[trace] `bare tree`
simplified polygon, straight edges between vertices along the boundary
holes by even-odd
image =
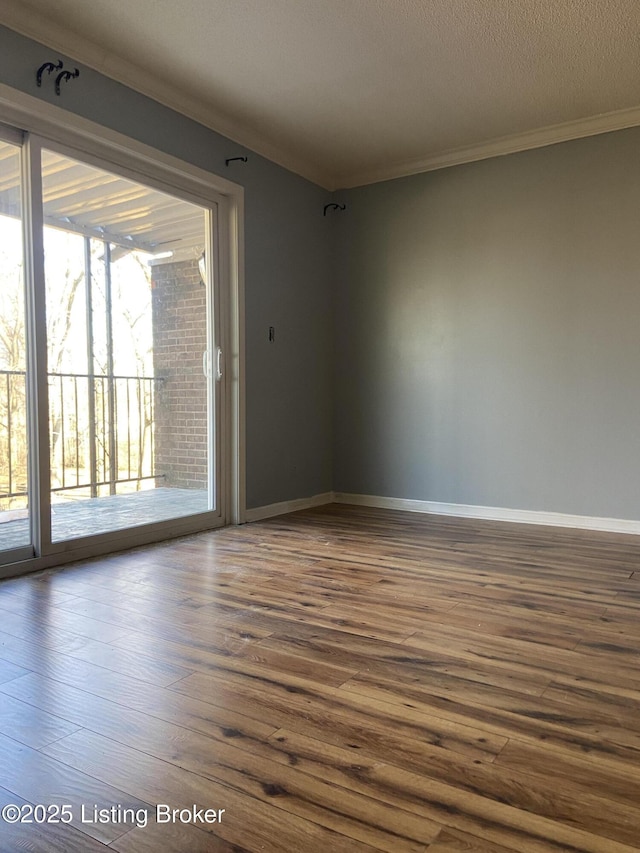
[[[64,475],[62,453],[62,446],[64,407],[66,381],[62,375],[65,366],[72,368],[72,364],[64,364],[69,361],[73,362],[73,354],[70,350],[69,343],[74,324],[73,315],[80,285],[84,280],[84,267],[80,271],[72,268],[68,257],[62,277],[56,276],[56,288],[48,288],[47,297],[47,347],[50,394],[49,406],[50,428],[50,447],[52,484],[63,485]]]
[[[87,364],[86,314],[84,299],[84,239],[75,234],[47,228],[45,232],[45,267],[47,286],[47,369],[49,376],[49,406],[51,473],[53,487],[65,485],[65,465],[75,453],[75,468],[87,468],[90,442],[95,442],[99,458],[108,459],[107,431],[118,425],[106,423],[91,431],[87,415],[88,403],[87,393],[94,393],[88,380],[82,378],[93,369],[98,376],[106,376],[105,323],[106,302],[101,268],[104,261],[104,243],[91,239],[92,283],[97,337],[92,366]],[[15,252],[11,258],[0,249],[0,498],[5,497],[0,509],[11,506],[9,495],[26,491],[27,477],[26,360],[24,289],[21,266],[16,268]],[[127,275],[115,276],[120,342],[130,354],[126,372],[142,376],[147,372],[152,353],[151,335],[144,324],[150,322],[150,305],[146,303],[144,282],[150,288],[150,271],[143,258],[132,252],[129,256],[139,269],[127,267]],[[131,416],[136,439],[131,456],[138,477],[144,476],[144,464],[153,424],[152,401],[144,383],[138,382],[135,391],[137,412]],[[132,277],[142,289],[137,300],[131,300]],[[103,402],[99,392],[106,392],[104,381],[97,386],[95,399],[98,409]],[[99,480],[106,471],[99,471]]]
[[[25,344],[24,301],[20,267],[13,276],[3,275],[1,285],[0,316],[0,498],[0,508],[10,508],[15,502],[11,495],[23,495],[27,488],[27,452]],[[6,270],[6,266],[0,261],[1,269]]]

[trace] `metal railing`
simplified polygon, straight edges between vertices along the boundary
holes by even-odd
[[[110,494],[115,494],[117,485],[159,478],[155,470],[155,403],[157,384],[164,380],[158,377],[69,373],[48,373],[51,474],[51,491],[86,490],[94,498],[100,489],[108,487]],[[22,497],[27,494],[27,450],[26,377],[24,371],[0,370],[0,498],[7,499]]]

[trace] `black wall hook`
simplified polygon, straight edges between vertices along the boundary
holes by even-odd
[[[50,61],[42,64],[38,70],[36,76],[37,82],[37,86],[40,87],[42,86],[42,76],[45,71],[50,75],[52,71],[62,69],[63,65],[62,59],[57,61],[59,62],[55,63]]]
[[[329,203],[324,206],[323,212],[323,216],[326,216],[329,209],[334,210],[344,211],[346,208],[346,204],[340,205],[336,203]]]
[[[74,73],[66,70],[60,72],[57,76],[55,82],[55,92],[58,96],[61,94],[60,90],[60,86],[61,82],[70,80],[70,79],[79,77],[80,73],[79,69],[75,68]]]
[[[245,163],[249,161],[247,156],[237,156],[239,157],[234,157],[226,159],[225,161],[225,165],[227,166],[232,162],[237,161],[241,161]]]

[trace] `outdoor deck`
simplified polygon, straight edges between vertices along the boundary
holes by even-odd
[[[161,487],[151,490],[119,495],[57,503],[53,505],[52,524],[52,541],[60,541],[117,530],[132,526],[162,521],[206,511],[208,507],[207,490],[192,490]],[[0,551],[29,545],[29,519],[17,518],[0,524]]]

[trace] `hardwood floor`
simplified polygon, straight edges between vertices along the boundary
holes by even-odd
[[[335,505],[154,546],[0,583],[0,804],[28,818],[34,804],[66,808],[73,823],[0,823],[0,850],[69,853],[202,853],[293,853],[383,851],[391,853],[548,853],[552,851],[626,852],[640,849],[640,541],[637,537],[447,518]],[[157,803],[176,809],[210,809],[213,823],[183,812],[182,821],[155,821]]]

